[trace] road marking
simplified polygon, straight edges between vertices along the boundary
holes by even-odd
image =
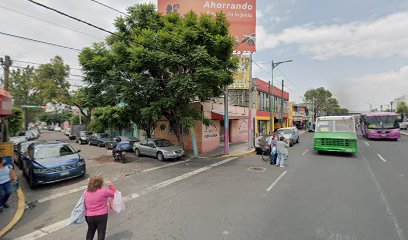
[[[383,162],[387,162],[387,160],[383,158],[380,154],[377,154],[377,155]]]
[[[405,238],[402,230],[399,225],[398,220],[392,210],[384,193],[380,185],[376,179],[371,167],[369,163],[366,159],[363,153],[361,153],[362,156],[367,166],[371,176],[376,186],[378,192],[379,192],[381,199],[385,206],[388,214],[391,218],[394,224],[395,229],[398,235],[400,240],[405,240]]]
[[[370,146],[368,142],[365,141],[364,143],[368,146]]]
[[[34,203],[42,203],[59,198],[70,194],[85,190],[88,187],[86,186],[82,186],[62,192],[50,195],[46,197],[34,201]],[[187,160],[176,162],[160,166],[147,169],[144,170],[139,173],[143,173],[150,172],[156,170],[186,162],[191,161],[191,159],[187,159]],[[114,178],[110,179],[106,179],[106,183],[110,183],[118,180],[118,178]],[[136,173],[134,174],[130,174],[124,176],[126,177],[138,174]]]
[[[309,150],[310,149],[306,149],[302,154],[304,156]]]
[[[134,193],[124,196],[123,198],[125,202],[132,200],[167,186],[180,181],[187,178],[221,165],[233,160],[238,157],[232,157],[224,160],[195,170],[187,173],[165,181],[149,187],[145,189],[138,193]],[[70,217],[63,220],[42,228],[18,238],[15,240],[33,240],[41,238],[49,234],[57,231],[69,225]]]
[[[188,162],[192,160],[191,159],[187,159],[183,161],[180,161],[164,165],[160,166],[147,169],[143,170],[141,173],[151,172],[152,171],[164,168],[175,165]]]
[[[288,171],[284,171],[272,184],[273,185],[270,185],[266,190],[268,193],[278,182],[287,172]]]

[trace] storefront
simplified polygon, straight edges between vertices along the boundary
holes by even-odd
[[[210,119],[212,124],[208,126],[204,125],[201,121],[197,121],[194,127],[194,131],[196,138],[197,146],[199,153],[204,153],[212,151],[224,145],[224,106],[222,103],[214,102],[206,102],[204,103],[194,103],[193,106],[196,110],[200,110],[206,118]],[[248,108],[237,106],[229,106],[229,142],[234,143],[247,142],[248,136]],[[163,118],[154,132],[154,137],[165,138],[176,144],[179,144],[175,135],[170,129],[170,126],[167,120]],[[193,150],[190,129],[182,128],[182,134],[185,150]]]

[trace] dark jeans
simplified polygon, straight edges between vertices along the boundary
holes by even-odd
[[[0,197],[1,195],[0,203],[0,207],[3,207],[4,204],[7,203],[8,200],[12,191],[12,186],[10,181],[3,184],[0,184]]]
[[[108,218],[108,214],[104,214],[106,215],[92,216],[86,216],[86,221],[88,225],[88,229],[86,237],[86,240],[93,240],[96,230],[98,230],[98,240],[104,240],[105,238],[107,223]]]

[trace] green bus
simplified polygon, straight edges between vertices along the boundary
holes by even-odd
[[[314,150],[319,152],[323,151],[336,152],[357,153],[358,149],[356,129],[355,121],[352,116],[329,116],[325,117],[321,117],[317,118],[316,125],[314,136]]]

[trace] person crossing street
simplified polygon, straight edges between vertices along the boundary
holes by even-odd
[[[284,161],[288,156],[288,149],[289,145],[288,143],[283,140],[285,140],[283,136],[281,136],[277,142],[276,144],[277,148],[277,155],[276,166],[285,167],[284,165]]]

